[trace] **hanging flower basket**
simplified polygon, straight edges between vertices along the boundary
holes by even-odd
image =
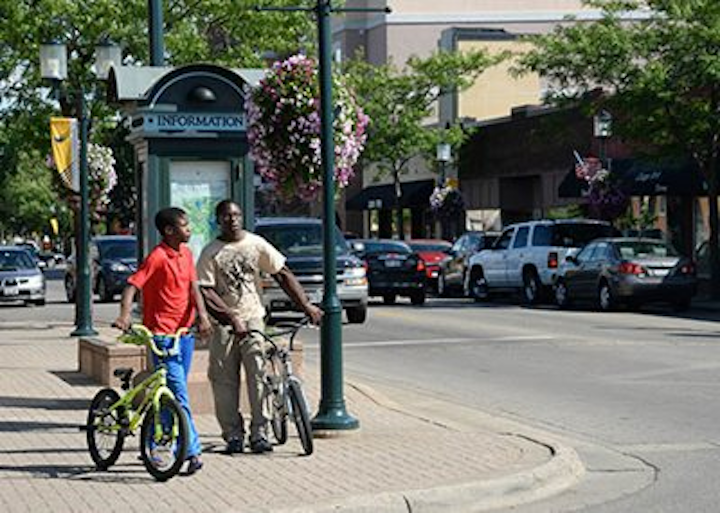
[[[109,193],[115,186],[118,180],[115,168],[116,161],[111,148],[98,144],[88,142],[87,149],[88,181],[90,205],[92,209],[98,211],[104,211],[109,202]],[[49,169],[56,170],[56,166],[51,153],[45,161]]]
[[[282,62],[277,62],[258,86],[248,96],[246,107],[251,156],[264,181],[272,186],[278,195],[287,200],[298,197],[308,202],[316,199],[322,187],[320,99],[317,67],[314,60],[303,55],[296,55]],[[339,76],[334,76],[333,81],[333,104],[335,111],[333,130],[335,149],[335,181],[338,189],[346,187],[354,174],[354,167],[363,151],[367,136],[366,131],[369,120]]]
[[[446,179],[444,183],[440,186],[436,186],[431,194],[429,199],[431,209],[436,216],[440,218],[449,219],[455,218],[459,216],[464,212],[465,208],[464,200],[455,180],[450,179]]]
[[[576,176],[588,183],[587,204],[589,215],[594,218],[608,221],[612,221],[624,214],[629,205],[629,199],[619,186],[615,175],[602,167],[599,159],[593,158],[587,158],[576,166]]]

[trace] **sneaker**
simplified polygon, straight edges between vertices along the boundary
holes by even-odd
[[[259,438],[250,442],[250,448],[252,452],[257,454],[267,452],[273,452],[273,447],[267,439],[263,438]]]
[[[230,440],[227,444],[225,452],[226,454],[230,455],[243,453],[243,440],[241,439],[235,438]]]
[[[189,476],[194,474],[198,471],[202,469],[203,463],[199,456],[191,456],[188,460],[188,465],[185,473]]]

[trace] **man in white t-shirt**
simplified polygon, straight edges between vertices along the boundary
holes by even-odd
[[[265,312],[257,286],[260,271],[272,275],[287,294],[310,318],[314,324],[319,324],[323,314],[322,310],[310,303],[301,285],[285,264],[285,257],[273,246],[262,237],[244,230],[242,212],[239,205],[228,199],[217,204],[216,213],[221,235],[203,249],[197,264],[198,282],[204,295],[209,313],[222,327],[214,330],[211,341],[208,375],[212,385],[216,416],[222,430],[222,435],[227,444],[226,453],[231,454],[243,452],[244,424],[239,408],[240,386],[240,364],[244,366],[251,412],[249,445],[253,453],[273,451],[266,435],[267,415],[263,408],[264,378],[262,339],[257,335],[246,336],[250,330],[263,331]]]

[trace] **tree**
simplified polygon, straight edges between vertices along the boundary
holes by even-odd
[[[433,116],[436,102],[442,95],[460,91],[469,87],[484,70],[506,58],[507,54],[491,56],[483,51],[464,52],[438,52],[425,59],[414,57],[409,59],[404,69],[400,70],[391,63],[384,65],[373,65],[364,60],[361,55],[347,62],[344,70],[349,85],[356,94],[360,105],[370,118],[367,144],[363,157],[365,162],[375,165],[378,178],[391,173],[395,189],[399,235],[402,239],[402,221],[400,177],[411,159],[421,156],[430,160],[438,142],[442,141],[458,147],[468,135],[459,125],[432,129],[427,127],[427,120]]]
[[[32,150],[45,154],[49,152],[49,136],[48,121],[51,113],[77,117],[77,104],[70,95],[60,98],[60,114],[47,97],[47,84],[42,84],[39,72],[39,42],[55,39],[65,42],[72,57],[68,63],[68,79],[64,85],[69,92],[85,90],[93,123],[91,139],[97,141],[107,140],[103,132],[115,130],[115,123],[104,122],[114,118],[114,111],[104,103],[103,94],[89,95],[95,88],[92,72],[95,45],[106,36],[122,45],[125,64],[142,64],[148,61],[148,39],[147,32],[148,0],[96,0],[88,1],[66,0],[19,0],[14,2],[4,2],[0,10],[0,39],[2,46],[0,53],[0,144],[2,151],[0,158],[0,183],[23,155]],[[303,13],[278,12],[257,14],[252,8],[259,3],[254,0],[176,0],[172,2],[164,1],[165,42],[168,65],[207,62],[234,67],[255,67],[263,65],[263,52],[270,51],[282,55],[296,52],[301,46],[312,50],[314,29],[312,18]],[[263,5],[298,5],[295,0],[263,0]],[[11,211],[15,208],[13,199],[9,197],[10,203],[0,207]]]
[[[709,185],[709,213],[713,296],[720,297],[720,254],[718,250],[718,209],[717,198],[720,185],[720,55],[717,51],[720,41],[720,4],[715,0],[587,0],[585,5],[603,9],[603,18],[596,22],[559,26],[552,33],[532,38],[537,48],[521,59],[521,69],[538,72],[554,86],[548,101],[559,103],[580,100],[593,109],[604,107],[613,112],[613,132],[636,144],[639,152],[661,155],[690,155],[702,171]],[[641,13],[632,24],[622,20],[623,14],[629,11]],[[603,95],[587,94],[596,88],[602,88]]]

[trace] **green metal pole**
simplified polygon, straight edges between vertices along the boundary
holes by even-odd
[[[164,66],[164,43],[163,20],[163,7],[162,0],[149,0],[148,9],[149,16],[148,20],[149,24],[150,56],[150,60],[151,66]]]
[[[79,110],[78,114],[80,125],[80,174],[79,179],[80,185],[79,230],[77,258],[76,266],[77,272],[76,309],[76,328],[70,336],[88,336],[97,334],[93,327],[91,309],[92,292],[88,252],[90,227],[89,212],[89,186],[87,153],[88,119],[84,94],[82,87],[78,92],[78,102]]]
[[[323,304],[324,316],[321,328],[321,396],[318,413],[312,421],[312,427],[316,430],[351,430],[359,427],[359,421],[348,414],[345,406],[343,390],[342,341],[342,306],[337,295],[336,243],[334,162],[331,61],[331,28],[330,24],[331,0],[317,0],[317,18],[319,38],[319,62],[321,114],[321,149],[323,180],[324,220],[323,226],[324,248],[324,295]]]

